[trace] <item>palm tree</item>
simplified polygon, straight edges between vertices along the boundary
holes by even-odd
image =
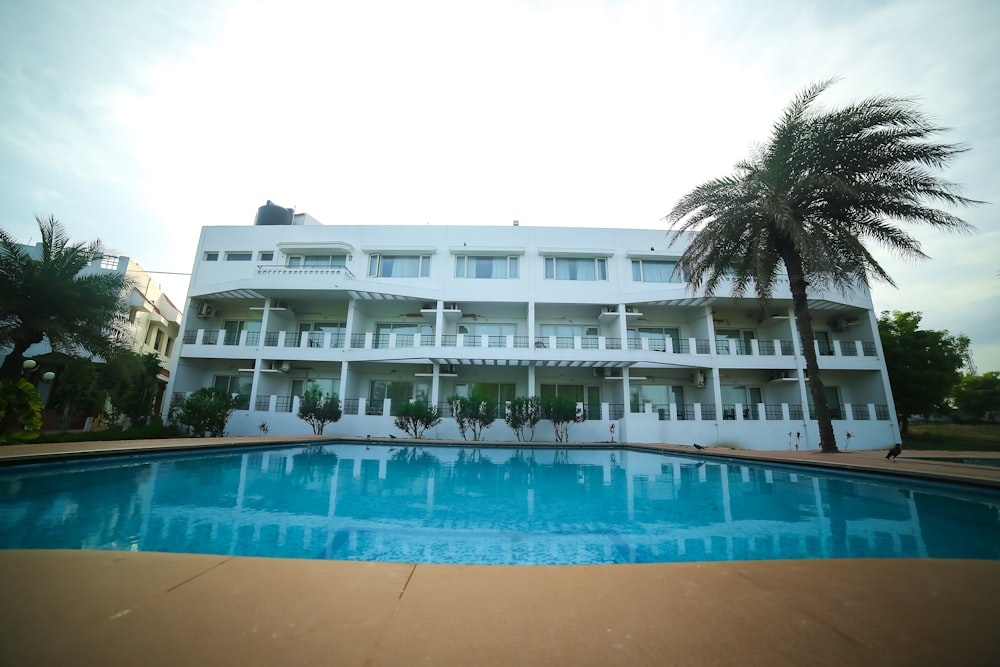
[[[80,275],[81,271],[106,252],[99,240],[86,243],[71,243],[62,224],[51,216],[47,219],[36,218],[41,234],[41,257],[37,260],[5,230],[0,229],[0,350],[9,351],[0,370],[0,378],[18,378],[24,353],[31,345],[47,340],[54,351],[75,354],[80,348],[92,354],[106,356],[120,341],[120,315],[127,315],[126,302],[131,282],[124,273],[109,272]]]
[[[838,109],[815,109],[815,99],[833,83],[833,79],[809,86],[796,97],[773,128],[769,140],[736,166],[735,174],[703,183],[687,193],[664,219],[673,226],[671,245],[684,233],[696,232],[677,265],[690,273],[691,287],[713,295],[722,285],[731,285],[733,296],[741,296],[752,286],[761,302],[770,299],[778,279],[787,275],[823,452],[837,452],[831,417],[818,367],[807,297],[811,289],[835,288],[843,294],[858,286],[868,287],[870,278],[896,285],[864,244],[871,240],[904,258],[925,258],[918,241],[897,226],[897,222],[921,223],[953,231],[969,231],[972,227],[954,215],[925,205],[925,201],[964,206],[982,203],[959,195],[957,186],[932,174],[966,149],[964,145],[936,143],[929,139],[945,129],[932,124],[911,99],[875,96]]]

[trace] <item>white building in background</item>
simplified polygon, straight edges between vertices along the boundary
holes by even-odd
[[[111,273],[126,274],[134,286],[127,296],[128,312],[128,322],[122,322],[121,330],[127,332],[129,348],[139,354],[154,353],[160,358],[159,391],[154,404],[154,415],[162,410],[170,372],[171,360],[181,326],[182,314],[142,266],[127,256],[103,255],[79,272],[80,276]],[[55,384],[41,383],[37,385],[45,403],[58,379],[58,373],[64,362],[64,358],[53,351],[47,340],[27,348],[24,358],[37,360],[39,372],[49,370],[56,373]],[[22,246],[33,259],[41,258],[41,243],[31,246]],[[78,350],[77,356],[89,356],[84,350]],[[0,349],[0,361],[6,356]],[[52,427],[59,426],[53,422]]]
[[[441,405],[445,419],[427,438],[461,439],[445,401],[450,395],[488,395],[500,404],[517,396],[569,396],[581,406],[588,419],[569,429],[573,441],[609,441],[613,424],[615,442],[728,445],[751,449],[816,448],[819,428],[810,413],[803,358],[793,324],[790,292],[779,287],[765,311],[756,299],[696,294],[673,272],[681,247],[669,247],[663,230],[455,226],[329,226],[267,202],[253,225],[203,227],[194,263],[185,323],[171,381],[172,401],[206,386],[221,386],[244,399],[227,426],[231,435],[282,434],[311,434],[308,425],[297,417],[298,398],[311,383],[342,400],[343,418],[325,428],[328,435],[384,437],[403,434],[393,425],[393,411],[408,400],[421,399]],[[861,291],[846,297],[836,293],[815,293],[810,300],[820,361],[840,445],[858,449],[886,447],[900,438],[870,295]],[[483,435],[489,440],[515,440],[501,416]],[[543,420],[536,431],[536,441],[554,441],[552,426]]]

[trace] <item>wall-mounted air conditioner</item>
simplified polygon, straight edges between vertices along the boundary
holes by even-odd
[[[214,307],[209,303],[205,302],[200,304],[197,311],[197,317],[203,319],[212,317],[214,313]]]
[[[605,377],[606,373],[606,369],[603,367],[594,367],[593,372],[595,377],[601,378]]]
[[[699,388],[704,388],[706,385],[706,373],[702,370],[696,370],[692,375],[692,381],[695,386]]]
[[[845,331],[850,328],[858,325],[859,323],[856,318],[837,318],[829,321],[830,326],[834,331],[841,332]]]

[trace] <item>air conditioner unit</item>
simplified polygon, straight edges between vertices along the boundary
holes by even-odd
[[[594,367],[593,372],[595,377],[601,378],[605,377],[606,373],[606,369],[603,367]]]
[[[291,363],[288,361],[282,361],[279,366],[279,369],[283,372],[288,373],[291,369]]]
[[[704,370],[696,370],[692,375],[692,381],[696,387],[701,388],[705,387],[706,383],[706,376]]]
[[[209,318],[213,316],[214,312],[214,307],[209,303],[201,303],[198,308],[197,317],[202,318]]]
[[[271,307],[275,309],[286,309],[290,308],[288,301],[272,301]]]
[[[845,331],[849,328],[858,325],[858,319],[838,318],[830,321],[829,324],[834,331],[841,332]]]

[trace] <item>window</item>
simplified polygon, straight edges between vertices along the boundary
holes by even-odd
[[[648,339],[647,346],[649,350],[678,352],[678,342],[680,338],[679,328],[659,327],[641,327],[627,330],[629,349],[642,349],[642,339]],[[668,337],[670,344],[668,348]]]
[[[154,327],[150,326],[147,329],[144,341],[144,345],[149,345],[152,335],[154,331]]]
[[[430,394],[430,384],[424,382],[394,381],[372,380],[370,384],[368,403],[369,414],[382,414],[383,402],[386,398],[391,399],[390,413],[395,415],[401,407],[411,401],[422,401],[426,403]]]
[[[237,409],[247,409],[249,406],[249,399],[251,391],[252,379],[251,375],[234,375],[230,376],[215,376],[213,386],[219,388],[226,390],[228,394],[238,396],[240,399],[237,404]]]
[[[419,346],[425,338],[433,340],[434,331],[433,326],[426,324],[408,323],[399,322],[395,323],[383,323],[377,324],[375,334],[375,348],[388,348],[390,344],[390,334],[396,334],[396,347],[406,347]]]
[[[546,279],[584,281],[607,280],[607,258],[580,258],[544,257]]]
[[[429,277],[430,255],[388,255],[372,254],[370,258],[368,276],[373,277],[391,277],[398,278]]]
[[[274,255],[273,251],[263,251],[259,253],[259,261],[266,262],[273,261]]]
[[[542,384],[540,387],[540,397],[543,399],[559,397],[568,399],[577,402],[584,402],[584,385],[556,384]]]
[[[252,345],[257,344],[254,338],[259,337],[259,333],[261,329],[261,321],[226,320],[223,326],[224,336],[223,345],[236,345],[240,344],[240,335],[242,331],[248,331],[247,344]]]
[[[755,336],[754,330],[740,330],[716,329],[716,349],[718,354],[729,355],[750,355],[753,353],[752,342]]]
[[[507,347],[507,336],[517,336],[517,325],[500,323],[469,323],[465,324],[458,324],[457,333],[465,335],[465,347],[477,347],[481,345],[482,337],[487,336],[486,345],[490,347]]]
[[[344,267],[346,264],[346,255],[292,255],[287,257],[287,266],[290,268],[329,268]]]
[[[299,333],[307,333],[306,341],[307,347],[322,347],[325,339],[325,335],[328,331],[331,334],[329,343],[331,347],[343,347],[346,334],[346,324],[339,322],[304,322],[299,324]]]
[[[684,403],[684,395],[683,386],[650,383],[648,384],[634,384],[630,386],[630,411],[634,413],[642,412],[644,404],[650,404],[654,406],[654,411],[661,415],[662,420],[669,412],[669,404],[677,404],[678,418],[683,419]]]
[[[472,256],[458,255],[456,259],[456,266],[455,277],[462,278],[495,279],[518,278],[518,266],[519,258],[515,256]]]
[[[227,252],[225,258],[226,261],[252,261],[252,252],[247,252],[241,251],[239,252]]]
[[[632,268],[633,281],[640,282],[667,283],[680,283],[689,281],[689,271],[684,267],[680,274],[675,273],[677,266],[677,262],[673,261],[654,260],[632,259]]]
[[[120,258],[117,256],[103,255],[100,262],[100,268],[105,269],[116,270],[118,267]]]
[[[218,261],[219,253],[215,251],[209,251],[204,253],[204,261]]]
[[[155,336],[155,340],[153,346],[158,352],[161,348],[161,345],[163,340],[164,334],[162,330],[157,330]]]
[[[167,339],[165,350],[164,353],[165,356],[170,357],[172,353],[173,344],[175,339],[171,337]]]
[[[516,385],[512,383],[474,383],[470,384],[457,384],[455,394],[464,397],[472,397],[483,398],[488,400],[498,407],[498,414],[505,414],[505,407],[507,402],[513,400],[516,396]]]

